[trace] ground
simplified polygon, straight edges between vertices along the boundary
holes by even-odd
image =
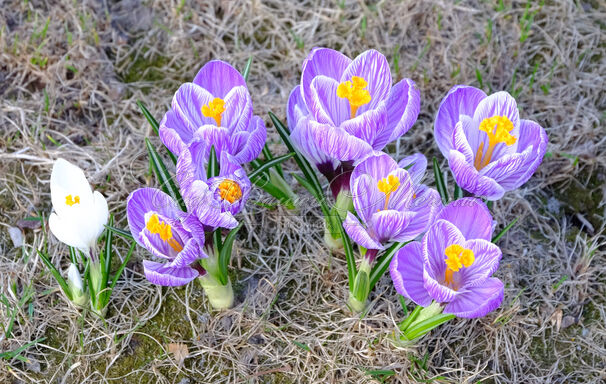
[[[606,381],[606,282],[604,225],[606,162],[606,58],[606,4],[600,0],[518,1],[285,1],[271,0],[175,1],[70,1],[6,0],[0,11],[0,282],[0,353],[20,350],[20,359],[0,354],[0,383],[377,383],[598,383]],[[433,122],[440,100],[454,84],[468,84],[490,91],[507,90],[517,98],[521,116],[544,125],[550,140],[544,161],[530,182],[495,203],[494,216],[500,228],[518,217],[518,222],[499,243],[505,257],[496,275],[506,283],[504,302],[498,310],[479,320],[456,319],[430,333],[414,347],[395,346],[390,340],[396,324],[405,315],[388,276],[383,277],[371,296],[371,306],[365,317],[356,316],[346,311],[346,267],[342,256],[330,254],[323,243],[322,220],[318,206],[303,204],[298,211],[249,204],[230,265],[237,292],[235,308],[213,313],[199,285],[174,289],[154,287],[142,277],[141,261],[150,255],[139,247],[112,296],[105,322],[70,306],[35,252],[45,246],[46,228],[31,217],[48,217],[50,212],[49,177],[53,160],[60,156],[78,164],[107,198],[118,227],[126,227],[124,200],[134,188],[154,184],[143,143],[146,136],[159,143],[135,103],[141,99],[159,120],[168,109],[174,91],[210,59],[223,59],[242,69],[250,56],[254,57],[249,81],[255,112],[267,121],[270,147],[277,153],[286,153],[266,114],[271,110],[284,119],[287,96],[299,80],[301,63],[313,46],[328,46],[352,56],[372,47],[386,54],[395,78],[411,77],[421,90],[421,113],[415,126],[389,150],[396,159],[417,151],[445,163],[433,140]],[[49,235],[48,248],[54,264],[66,270],[69,250]],[[306,191],[289,178],[300,198],[309,199]],[[251,201],[266,199],[262,191],[255,191]],[[120,257],[124,257],[128,244],[119,242]],[[295,163],[288,162],[285,169],[296,173]]]

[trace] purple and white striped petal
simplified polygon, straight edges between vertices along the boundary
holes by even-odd
[[[143,263],[145,278],[153,284],[164,286],[182,286],[192,281],[199,276],[199,272],[189,266],[178,268],[172,267],[164,263],[160,263],[144,260]]]
[[[485,93],[479,89],[473,87],[461,85],[457,85],[450,90],[441,103],[437,114],[434,126],[434,135],[439,148],[444,156],[448,158],[450,150],[453,149],[452,144],[452,139],[455,126],[461,119],[461,116],[473,117],[475,111],[480,101],[487,97]],[[476,141],[468,137],[468,141],[472,142]]]
[[[475,318],[482,317],[499,307],[503,301],[504,293],[504,287],[502,282],[496,278],[489,278],[483,284],[468,288],[445,306],[443,313],[448,314],[453,314],[458,317],[465,318]]]
[[[374,249],[381,250],[385,248],[382,245],[374,239],[371,236],[365,228],[361,224],[357,217],[350,212],[348,212],[345,221],[343,222],[343,226],[346,232],[353,241],[359,245],[367,249]]]
[[[424,286],[423,271],[423,260],[422,247],[419,242],[411,242],[400,249],[394,256],[390,264],[390,274],[395,288],[397,292],[413,301],[418,305],[425,307],[431,304],[432,300]]]
[[[409,174],[414,185],[420,184],[421,181],[425,175],[427,167],[427,159],[423,154],[419,153],[414,154],[404,158],[398,162],[398,167],[401,168],[406,169]]]
[[[366,88],[369,92],[372,100],[367,104],[361,106],[358,110],[358,115],[366,111],[376,108],[379,104],[388,97],[392,84],[392,79],[389,64],[384,55],[374,49],[370,49],[362,53],[353,60],[347,67],[341,76],[340,82],[351,81],[353,76],[362,77],[368,84]]]
[[[495,180],[481,175],[472,164],[467,163],[465,157],[462,153],[455,150],[451,150],[448,157],[449,165],[452,171],[455,180],[461,188],[477,196],[485,197],[489,200],[498,200],[503,196],[505,191],[503,187],[498,184]]]
[[[462,234],[467,240],[476,239],[482,239],[490,241],[492,237],[492,216],[485,203],[476,198],[469,197],[452,201],[437,214],[436,220],[445,220],[455,225],[460,230]]]
[[[228,63],[218,60],[212,60],[205,64],[198,72],[193,81],[192,82],[205,89],[214,97],[225,99],[226,96],[233,88],[241,86],[246,88],[246,82],[240,73]]]
[[[302,67],[301,85],[302,95],[306,105],[310,107],[312,97],[311,84],[314,78],[318,76],[325,76],[339,81],[342,74],[351,62],[351,59],[339,52],[328,48],[314,48],[305,60]]]

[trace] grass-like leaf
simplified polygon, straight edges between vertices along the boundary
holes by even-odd
[[[498,234],[491,239],[492,243],[495,243],[507,233],[517,222],[519,218],[520,217],[516,217],[515,219],[504,228]]]
[[[131,257],[135,247],[136,243],[133,242],[130,247],[128,252],[123,262],[118,269],[115,274],[111,284],[109,288],[111,293],[117,282],[122,273]],[[104,304],[107,305],[107,303]],[[109,293],[108,296],[109,298]]]
[[[372,290],[381,277],[382,277],[388,268],[390,264],[393,257],[397,251],[407,243],[395,243],[389,248],[379,257],[377,259],[371,271],[370,276],[370,290]]]
[[[436,185],[436,187],[442,199],[443,204],[447,204],[449,200],[447,188],[444,181],[443,174],[440,169],[437,159],[434,156],[433,161],[433,167]]]
[[[219,163],[214,145],[212,145],[210,150],[209,159],[207,169],[207,178],[209,179],[211,178],[219,175],[220,169]]]
[[[21,353],[30,347],[39,343],[45,340],[46,338],[44,337],[40,337],[42,338],[37,339],[22,346],[12,351],[8,351],[0,353],[0,358],[8,360],[15,358],[17,358],[22,361],[27,362],[28,360],[24,358],[23,359],[19,359]]]
[[[457,200],[463,198],[464,195],[463,192],[462,188],[456,183],[455,182],[454,195],[454,200]]]
[[[106,228],[111,231],[120,236],[130,240],[134,240],[134,238],[132,234],[129,231],[125,230],[115,227],[107,225],[106,224]]]
[[[159,125],[157,121],[151,114],[149,111],[141,101],[137,101],[137,104],[144,115],[152,127],[157,136],[158,134],[159,136]],[[177,160],[177,159],[173,153],[167,148],[167,151],[173,163],[176,164]]]
[[[219,268],[221,276],[225,278],[225,282],[222,281],[223,284],[227,284],[227,269],[231,255],[234,241],[238,232],[244,223],[240,223],[236,228],[232,229],[225,239],[221,248],[219,255]]]
[[[178,203],[182,210],[187,211],[181,195],[172,178],[162,160],[148,138],[145,138],[145,142],[152,167],[163,191],[169,195],[174,201]]]
[[[443,313],[420,322],[414,325],[407,330],[406,330],[404,334],[409,340],[413,340],[429,332],[433,329],[446,322],[454,318],[456,316],[452,314],[443,314]]]
[[[316,193],[312,195],[320,197],[324,194],[323,193],[321,185],[316,175],[313,167],[309,163],[295,148],[290,139],[290,134],[288,128],[278,119],[276,115],[269,111],[270,120],[271,119],[282,140],[290,152],[295,152],[294,158],[307,180],[313,187]]]
[[[267,144],[265,144],[262,150],[262,152],[267,162],[273,159],[274,157],[269,148]],[[284,178],[283,168],[282,170],[281,164],[276,165],[276,169],[282,178],[283,176]]]
[[[67,283],[60,273],[50,260],[47,255],[39,250],[37,250],[38,255],[39,255],[43,262],[47,267],[65,294],[72,301],[72,295]]]
[[[252,54],[247,61],[243,71],[242,70],[242,75],[245,81],[248,81],[248,77],[249,77],[253,59],[253,58]]]
[[[262,173],[267,173],[270,168],[274,167],[278,168],[279,164],[296,155],[292,152],[267,161],[259,166],[255,171],[251,172],[248,176],[252,183],[259,178]]]

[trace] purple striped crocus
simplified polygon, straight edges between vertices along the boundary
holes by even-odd
[[[491,242],[493,227],[492,217],[484,203],[475,198],[463,198],[450,203],[437,215],[435,223],[431,225],[421,242],[413,242],[406,245],[396,253],[390,264],[390,273],[397,292],[423,307],[429,307],[433,301],[441,304],[444,314],[453,314],[458,317],[471,318],[481,317],[499,307],[503,299],[504,288],[502,282],[492,276],[498,267],[502,254],[499,248]]]
[[[191,215],[184,219],[194,227],[199,221],[203,226],[203,230],[210,233],[218,227],[231,229],[237,226],[238,222],[233,216],[242,210],[248,198],[251,188],[251,183],[244,170],[231,154],[224,152],[220,154],[220,170],[218,176],[207,179],[206,174],[206,149],[209,145],[202,141],[196,141],[191,143],[189,147],[183,150],[177,161],[176,178],[181,190],[184,201]]]
[[[542,161],[547,145],[548,139],[544,129],[534,121],[520,119],[515,99],[506,92],[499,92],[488,96],[481,90],[468,86],[454,86],[442,101],[435,119],[435,138],[442,153],[447,158],[455,180],[460,187],[474,195],[484,197],[489,200],[498,200],[508,191],[518,188],[530,178]]]
[[[178,286],[186,284],[205,273],[197,261],[208,256],[204,253],[204,233],[192,231],[181,220],[188,215],[180,210],[172,198],[160,190],[152,188],[141,188],[131,193],[127,200],[127,217],[131,233],[138,244],[145,248],[157,258],[165,260],[165,262],[143,261],[144,273],[147,279],[154,284],[166,286]]]
[[[428,163],[422,154],[415,154],[404,159],[398,164],[391,157],[384,153],[377,152],[363,159],[355,168],[351,177],[351,189],[353,202],[357,216],[349,211],[343,225],[349,236],[359,245],[369,250],[383,250],[389,242],[406,242],[414,239],[426,230],[442,207],[440,197],[437,191],[420,183]]]
[[[387,60],[383,55],[375,50],[365,51],[353,60],[339,52],[328,48],[314,48],[304,62],[302,69],[301,83],[293,89],[290,95],[287,108],[287,116],[292,139],[302,153],[332,182],[338,175],[347,175],[341,180],[334,180],[335,185],[331,185],[335,197],[342,188],[347,188],[353,162],[376,150],[381,150],[388,143],[398,138],[408,131],[416,120],[420,109],[420,94],[413,81],[409,79],[403,79],[392,87],[392,78]]]
[[[171,109],[166,113],[160,124],[160,136],[163,142],[170,151],[177,155],[192,142],[198,139],[208,143],[205,155],[207,159],[210,147],[214,146],[218,154],[225,152],[230,154],[240,164],[254,160],[263,148],[266,138],[266,128],[262,119],[253,115],[252,101],[244,79],[239,72],[230,65],[222,61],[215,60],[209,62],[201,68],[192,83],[186,83],[181,86],[173,97]]]

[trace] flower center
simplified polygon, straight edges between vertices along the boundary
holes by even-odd
[[[392,193],[395,192],[400,185],[400,181],[398,177],[393,175],[389,175],[389,176],[378,181],[377,186],[380,192],[384,193],[386,196],[386,198],[383,210],[387,210],[389,200]]]
[[[79,204],[80,202],[80,197],[77,195],[73,197],[72,196],[71,194],[66,196],[66,205],[71,206],[72,206],[75,204]]]
[[[368,103],[372,100],[369,91],[365,89],[368,85],[365,79],[354,75],[350,81],[343,82],[338,85],[337,92],[337,97],[348,99],[350,106],[351,118],[354,118],[359,107]]]
[[[479,130],[485,132],[488,136],[488,147],[485,154],[483,151],[484,142],[480,142],[476,155],[474,163],[475,168],[479,171],[487,165],[489,164],[494,150],[497,144],[504,143],[508,146],[512,145],[517,141],[516,137],[510,134],[514,127],[513,123],[505,116],[494,116],[485,119],[480,123]]]
[[[219,190],[220,196],[222,200],[226,200],[232,204],[236,201],[240,200],[242,196],[242,191],[238,183],[230,179],[224,179],[219,185]]]
[[[458,272],[463,266],[467,268],[471,266],[475,262],[475,257],[473,251],[465,248],[460,245],[456,244],[452,244],[445,249],[445,254],[446,256],[445,263],[447,267],[445,273],[445,283],[450,286],[452,286],[455,290],[457,289],[454,284],[453,276],[454,272]]]
[[[218,127],[221,127],[221,122],[222,114],[225,110],[225,101],[220,98],[215,98],[207,104],[201,107],[202,114],[206,117],[210,117],[214,118]]]
[[[157,214],[153,214],[148,220],[146,224],[146,229],[152,234],[158,234],[162,240],[167,243],[177,252],[182,252],[183,248],[174,238],[172,234],[172,229],[170,225],[161,221],[160,220]]]

